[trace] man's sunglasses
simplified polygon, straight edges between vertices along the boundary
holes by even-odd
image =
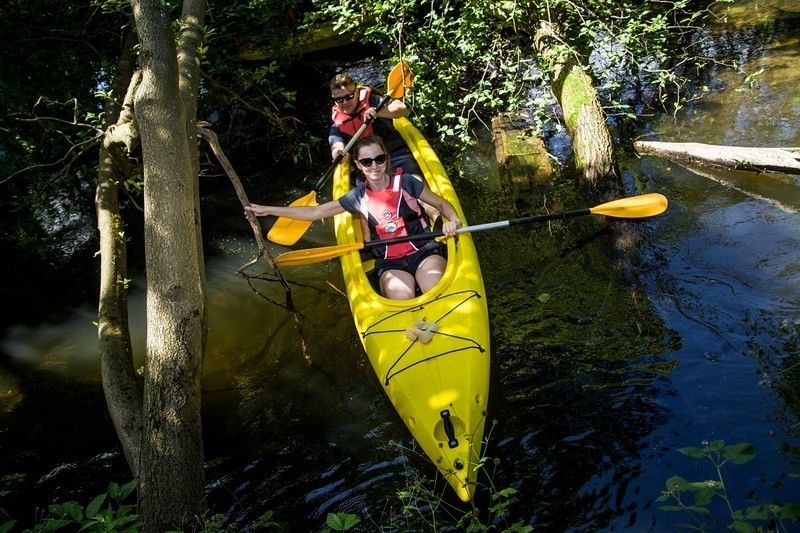
[[[387,162],[387,154],[382,154],[373,158],[365,157],[357,160],[359,164],[365,167],[370,167],[374,163],[381,165]]]
[[[332,97],[332,99],[335,103],[340,104],[350,100],[354,97],[355,93],[351,93],[349,94],[344,96],[336,97]]]

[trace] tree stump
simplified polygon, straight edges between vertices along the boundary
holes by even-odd
[[[492,119],[496,159],[500,167],[501,179],[507,183],[514,203],[523,202],[537,204],[541,202],[537,201],[552,188],[553,169],[548,152],[542,139],[521,128],[517,128],[509,117],[504,115],[498,115]]]

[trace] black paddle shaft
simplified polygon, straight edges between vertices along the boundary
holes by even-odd
[[[591,210],[587,208],[577,210],[548,214],[525,217],[495,222],[462,227],[457,230],[457,233],[468,233],[503,228],[511,226],[534,223],[551,220],[559,220],[583,216],[591,214]],[[412,242],[437,238],[443,236],[443,232],[441,230],[433,232],[416,234],[409,236],[398,237],[373,241],[368,241],[364,243],[363,249],[370,249],[379,246],[383,246],[403,242]]]
[[[341,162],[344,157],[363,133],[373,120],[367,120],[359,129],[346,145],[342,152],[338,154],[331,164],[312,189],[313,191],[318,192],[327,180],[333,173],[335,169]],[[391,98],[390,94],[384,95],[375,108],[377,114],[388,102]]]

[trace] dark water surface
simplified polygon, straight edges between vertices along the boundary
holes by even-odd
[[[590,219],[476,235],[490,305],[493,351],[489,454],[491,481],[497,488],[516,487],[508,523],[522,521],[542,530],[598,530],[665,531],[690,521],[688,515],[661,511],[656,500],[672,475],[700,481],[716,476],[710,464],[684,456],[676,449],[718,439],[755,444],[757,457],[747,465],[727,465],[722,469],[734,509],[774,501],[800,503],[798,393],[800,379],[800,201],[797,177],[716,172],[699,175],[662,159],[630,157],[623,162],[625,177],[643,192],[660,191],[671,200],[667,214],[644,223],[640,259],[623,277],[615,267],[609,240]],[[418,454],[371,370],[352,325],[337,261],[291,270],[295,301],[303,313],[312,366],[303,359],[295,330],[284,312],[260,299],[234,271],[254,250],[243,219],[241,236],[216,238],[208,264],[210,329],[203,387],[209,502],[242,528],[268,509],[293,531],[320,530],[328,512],[349,511],[377,530],[402,505],[396,494],[419,475],[432,478],[436,469]],[[88,500],[112,479],[127,479],[100,388],[92,302],[64,320],[10,328],[3,333],[0,358],[0,506],[24,521],[53,497]],[[665,141],[774,146],[800,146],[800,107],[797,39],[783,39],[749,50],[741,69],[717,75],[715,92],[672,117],[656,117],[641,132]],[[512,216],[485,151],[475,153],[464,176],[456,181],[472,224]],[[142,280],[136,280],[131,300],[132,331],[139,360],[144,346]],[[332,225],[315,224],[300,247],[332,242]],[[725,507],[713,504],[712,531],[729,523]],[[458,506],[440,479],[436,486],[448,505]],[[278,300],[278,286],[259,286]]]

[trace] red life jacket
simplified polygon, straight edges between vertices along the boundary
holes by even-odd
[[[343,133],[352,137],[356,132],[364,123],[363,115],[371,107],[370,102],[371,88],[367,86],[357,86],[356,93],[358,100],[358,104],[352,115],[343,112],[336,105],[332,106],[332,121],[339,129]],[[363,137],[369,136],[373,134],[372,123],[364,131]]]
[[[369,221],[369,214],[378,224],[372,229],[379,239],[384,239],[409,235],[409,225],[418,224],[422,229],[427,227],[421,207],[416,199],[401,187],[402,174],[397,174],[391,178],[389,187],[379,191],[374,191],[366,187],[365,191],[366,201],[362,203],[362,210]],[[410,241],[387,245],[383,258],[398,259],[415,252],[419,249]],[[408,220],[400,215],[402,201],[406,203]],[[416,179],[409,175],[408,179]]]

